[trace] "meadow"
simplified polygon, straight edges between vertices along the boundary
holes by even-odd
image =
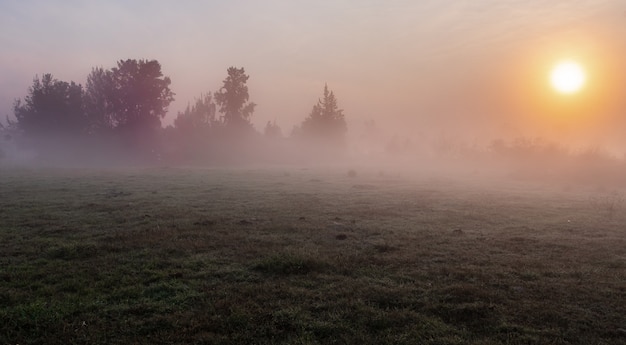
[[[486,179],[480,181],[458,176],[414,174],[357,169],[353,175],[347,169],[274,167],[253,169],[187,168],[72,169],[2,168],[0,172],[0,344],[451,344],[626,344],[626,217],[621,189]]]

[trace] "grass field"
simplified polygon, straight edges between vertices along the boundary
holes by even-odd
[[[526,183],[469,183],[456,179],[360,171],[351,178],[346,170],[268,169],[135,169],[105,171],[13,169],[0,170],[0,344],[131,344],[135,343],[278,344],[626,344],[626,218],[621,191],[572,187],[543,187]]]

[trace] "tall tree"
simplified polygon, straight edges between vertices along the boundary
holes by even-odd
[[[317,104],[314,105],[309,116],[302,122],[301,131],[304,136],[320,140],[332,145],[343,144],[345,139],[345,134],[347,131],[347,126],[343,112],[338,106],[337,100],[333,92],[329,90],[327,85],[324,86],[323,98],[318,100]]]
[[[41,79],[35,77],[26,97],[22,100],[16,100],[13,108],[17,127],[27,139],[40,142],[61,137],[67,137],[81,134],[86,130],[87,122],[84,113],[82,96],[83,90],[81,85],[57,80],[50,74],[44,74]]]
[[[174,94],[169,87],[171,81],[169,77],[164,77],[161,71],[161,66],[157,60],[135,60],[128,59],[119,61],[116,67],[111,70],[112,85],[113,89],[109,95],[113,110],[113,121],[118,128],[132,131],[140,129],[147,130],[156,130],[161,128],[161,119],[166,115],[169,105],[174,99]]]
[[[84,99],[86,116],[89,122],[89,130],[91,133],[96,132],[103,132],[111,130],[117,125],[116,120],[114,104],[114,92],[115,88],[113,82],[113,73],[109,70],[99,67],[93,68],[87,79],[85,90]]]
[[[254,111],[256,104],[252,102],[248,103],[249,97],[248,88],[246,84],[249,76],[245,74],[244,68],[239,68],[231,67],[227,69],[228,75],[224,81],[221,89],[215,93],[215,99],[219,107],[220,112],[223,114],[222,121],[227,128],[234,128],[238,129],[251,128],[250,118]]]

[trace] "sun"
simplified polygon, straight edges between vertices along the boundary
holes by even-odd
[[[562,61],[555,65],[550,74],[550,81],[553,88],[558,92],[564,94],[574,94],[582,89],[586,80],[586,75],[584,70],[580,64],[574,61]]]

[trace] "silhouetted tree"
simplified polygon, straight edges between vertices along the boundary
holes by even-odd
[[[101,67],[93,68],[87,79],[85,94],[85,103],[86,113],[93,131],[116,129],[132,132],[138,130],[155,130],[161,128],[161,119],[166,115],[169,105],[174,99],[174,94],[169,87],[171,81],[169,77],[164,77],[159,62],[155,60],[140,60],[128,59],[119,61],[116,66],[110,70],[105,70]]]
[[[60,144],[83,134],[87,127],[82,98],[83,90],[81,85],[57,80],[50,74],[44,74],[41,79],[35,77],[33,84],[28,90],[28,94],[23,101],[18,99],[14,105],[14,113],[16,120],[16,126],[30,144],[44,148],[51,142]]]
[[[252,102],[248,103],[249,95],[246,83],[249,77],[245,73],[244,68],[239,68],[231,67],[227,69],[228,75],[224,81],[221,89],[215,93],[215,99],[219,107],[219,111],[223,114],[222,121],[226,128],[235,129],[252,129],[250,118],[254,111],[256,104]]]
[[[264,134],[266,137],[273,138],[278,138],[282,137],[282,133],[281,128],[277,125],[275,121],[273,122],[268,121],[266,125],[264,130]]]
[[[179,112],[174,122],[175,129],[185,133],[189,133],[201,131],[204,131],[216,124],[216,105],[213,100],[213,96],[210,92],[205,95],[201,95],[199,99],[198,98],[193,106],[188,105],[184,112]]]
[[[90,134],[98,136],[110,149],[121,150],[129,158],[138,158],[136,154],[141,154],[145,158],[154,159],[158,154],[160,137],[161,133],[161,119],[166,115],[169,105],[174,99],[174,94],[169,87],[171,80],[167,77],[163,76],[159,62],[155,60],[140,60],[129,59],[118,61],[117,66],[108,71],[101,68],[94,68],[88,77],[85,94],[85,104],[86,116],[89,120],[89,128]]]
[[[204,160],[209,155],[210,143],[213,140],[214,128],[219,125],[216,119],[216,104],[214,103],[212,93],[200,96],[193,105],[188,105],[184,112],[178,112],[177,116],[174,121],[174,126],[170,132],[171,146],[178,156],[178,159],[195,161]]]
[[[84,96],[85,110],[89,125],[89,129],[90,133],[97,133],[108,132],[117,126],[114,104],[114,93],[115,87],[113,83],[113,75],[112,71],[100,68],[93,68],[87,79]]]
[[[338,108],[337,100],[333,92],[329,90],[325,84],[323,98],[318,100],[318,103],[314,105],[311,112],[301,125],[301,131],[303,136],[316,139],[331,145],[343,144],[345,139],[345,134],[347,130],[347,126],[343,112],[343,110]]]
[[[156,130],[161,128],[161,119],[166,115],[169,105],[174,99],[174,94],[169,87],[171,81],[169,77],[164,77],[161,71],[161,66],[157,60],[128,60],[119,61],[116,67],[111,70],[112,85],[113,89],[105,93],[111,103],[113,122],[117,128],[133,131],[138,129],[147,130]]]

